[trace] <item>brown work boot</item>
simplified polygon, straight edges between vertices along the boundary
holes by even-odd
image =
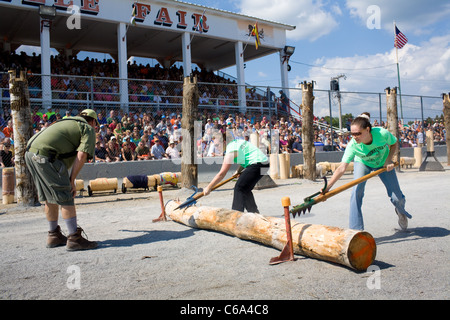
[[[48,234],[47,243],[46,247],[48,248],[52,248],[60,246],[66,245],[67,239],[67,237],[62,234],[60,226],[58,225],[56,229],[53,231],[49,231]]]
[[[85,250],[94,249],[98,246],[96,242],[92,241],[88,241],[88,240],[82,237],[81,233],[84,232],[82,228],[78,227],[76,232],[75,233],[68,236],[67,241],[66,249],[69,251]]]

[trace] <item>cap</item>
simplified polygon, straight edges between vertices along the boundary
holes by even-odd
[[[94,110],[90,109],[87,109],[83,110],[80,114],[80,115],[90,117],[94,119],[95,119],[95,120],[97,124],[98,125],[99,125],[98,118],[97,119],[97,114]]]

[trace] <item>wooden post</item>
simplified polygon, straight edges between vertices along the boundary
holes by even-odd
[[[284,219],[256,214],[206,206],[197,207],[193,206],[183,209],[176,210],[180,203],[176,201],[169,201],[166,206],[166,212],[172,220],[195,228],[212,230],[222,232],[242,239],[255,241],[282,250],[288,241],[288,235]],[[376,244],[373,238],[369,233],[361,231],[320,225],[303,224],[292,221],[291,232],[294,253],[347,266],[357,270],[366,270],[374,261],[376,253]]]
[[[392,161],[395,162],[400,162],[400,137],[398,125],[398,121],[397,98],[397,89],[395,88],[390,89],[389,87],[385,89],[386,94],[387,114],[387,127],[388,131],[392,133],[398,140],[397,142],[398,150],[396,155],[394,155]],[[400,166],[399,165],[396,170],[400,170]]]
[[[447,154],[447,165],[450,165],[450,135],[448,134],[450,130],[450,93],[448,94],[443,94],[443,103],[444,123],[447,134],[446,136]]]
[[[182,153],[181,164],[182,188],[189,188],[194,185],[194,186],[198,186],[198,169],[196,159],[197,154],[196,143],[196,138],[194,134],[194,123],[197,114],[199,99],[199,94],[196,77],[185,77],[184,80],[183,90],[182,125]]]
[[[17,203],[24,206],[34,206],[39,204],[37,193],[34,183],[25,162],[25,155],[27,143],[33,134],[28,84],[25,72],[21,70],[19,78],[16,78],[16,70],[9,70],[10,77],[9,84],[11,112],[13,121],[14,147],[15,161],[16,187]]]
[[[307,83],[305,82],[301,84],[302,90],[302,111],[303,117],[302,132],[302,136],[304,167],[304,178],[310,180],[315,180],[316,176],[316,163],[314,141],[314,133],[313,122],[314,118],[313,111],[313,103],[314,99],[313,92],[313,87],[312,83]]]

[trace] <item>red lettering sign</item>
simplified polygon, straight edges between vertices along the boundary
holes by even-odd
[[[146,4],[138,3],[137,3],[132,6],[136,6],[136,13],[135,20],[138,22],[144,22],[145,18],[151,11],[151,6]]]
[[[99,12],[99,5],[98,5],[100,0],[81,0],[81,6],[80,11],[83,13],[92,14],[97,15]]]
[[[158,12],[156,18],[157,19],[153,22],[157,25],[161,25],[168,26],[170,27],[173,23],[170,19],[170,17],[167,8],[162,7]]]
[[[54,6],[55,5],[58,9],[66,9],[71,6],[73,5],[73,0],[54,0],[55,2]],[[65,2],[68,1],[68,3]]]
[[[207,18],[204,14],[201,14],[193,13],[192,16],[194,22],[194,26],[192,29],[193,31],[197,31],[206,32],[209,30],[209,26],[206,24]]]
[[[187,12],[178,10],[176,13],[178,17],[178,21],[177,28],[184,29],[188,28],[187,27],[187,25],[185,19]]]

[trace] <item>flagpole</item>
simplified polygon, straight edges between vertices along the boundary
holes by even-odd
[[[398,78],[399,96],[400,105],[401,117],[401,121],[403,125],[403,115],[402,104],[401,87],[400,76],[399,65],[398,52],[398,48],[396,30],[396,24],[394,20],[394,37],[396,52],[396,56],[397,74]]]

